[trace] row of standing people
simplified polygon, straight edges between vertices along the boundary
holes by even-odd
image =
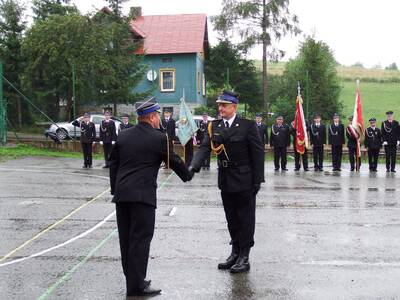
[[[312,148],[315,171],[323,171],[324,153],[324,146],[328,144],[332,150],[332,161],[333,171],[341,171],[343,151],[343,146],[346,142],[347,137],[347,145],[349,153],[351,171],[354,171],[357,165],[361,166],[361,160],[357,160],[358,135],[351,127],[352,117],[349,117],[349,125],[346,127],[341,123],[339,114],[334,114],[332,122],[328,127],[321,123],[321,116],[316,114],[312,124],[306,123],[307,130],[310,144]],[[397,147],[400,143],[400,130],[399,123],[393,119],[393,111],[387,111],[387,121],[382,122],[381,129],[377,128],[375,117],[369,120],[370,126],[365,129],[365,136],[364,145],[368,153],[369,169],[372,173],[377,171],[378,160],[380,151],[383,145],[385,151],[387,172],[395,172]],[[291,135],[293,138],[293,144],[295,156],[295,171],[299,171],[302,163],[304,171],[309,171],[308,164],[308,150],[301,156],[296,150],[296,130],[293,122],[289,125],[285,124],[282,116],[278,116],[275,123],[271,128],[269,137],[267,127],[263,122],[259,114],[256,118],[256,122],[263,140],[273,148],[275,170],[281,169],[287,172],[287,149],[291,143]]]

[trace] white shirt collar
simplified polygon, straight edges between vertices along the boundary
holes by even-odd
[[[232,118],[228,119],[223,118],[224,125],[226,124],[226,120],[229,124],[229,127],[231,127],[233,122],[234,122],[235,118],[236,118],[236,114],[234,114],[234,116]]]
[[[315,123],[316,126],[320,126],[320,123]]]

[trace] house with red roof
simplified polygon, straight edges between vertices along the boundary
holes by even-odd
[[[135,92],[139,93],[152,90],[152,93],[163,107],[172,107],[178,105],[180,99],[184,93],[186,102],[192,105],[201,105],[205,103],[206,91],[206,79],[204,75],[204,66],[207,56],[208,46],[207,16],[204,14],[183,14],[179,15],[162,15],[138,16],[131,22],[131,26],[135,39],[140,41],[141,45],[136,53],[144,55],[144,61],[147,66],[147,71],[141,83],[135,88]]]

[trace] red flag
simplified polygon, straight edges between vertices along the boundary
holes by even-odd
[[[296,152],[300,154],[304,154],[306,148],[308,148],[308,139],[307,130],[305,122],[304,113],[302,103],[303,105],[303,101],[300,95],[299,95],[296,100],[296,110],[294,123],[294,127],[296,130],[296,145],[295,143]]]

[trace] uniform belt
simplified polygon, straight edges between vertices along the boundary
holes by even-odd
[[[250,161],[249,160],[237,161],[219,160],[218,161],[218,166],[222,168],[233,168],[242,166],[246,165],[250,165]]]

